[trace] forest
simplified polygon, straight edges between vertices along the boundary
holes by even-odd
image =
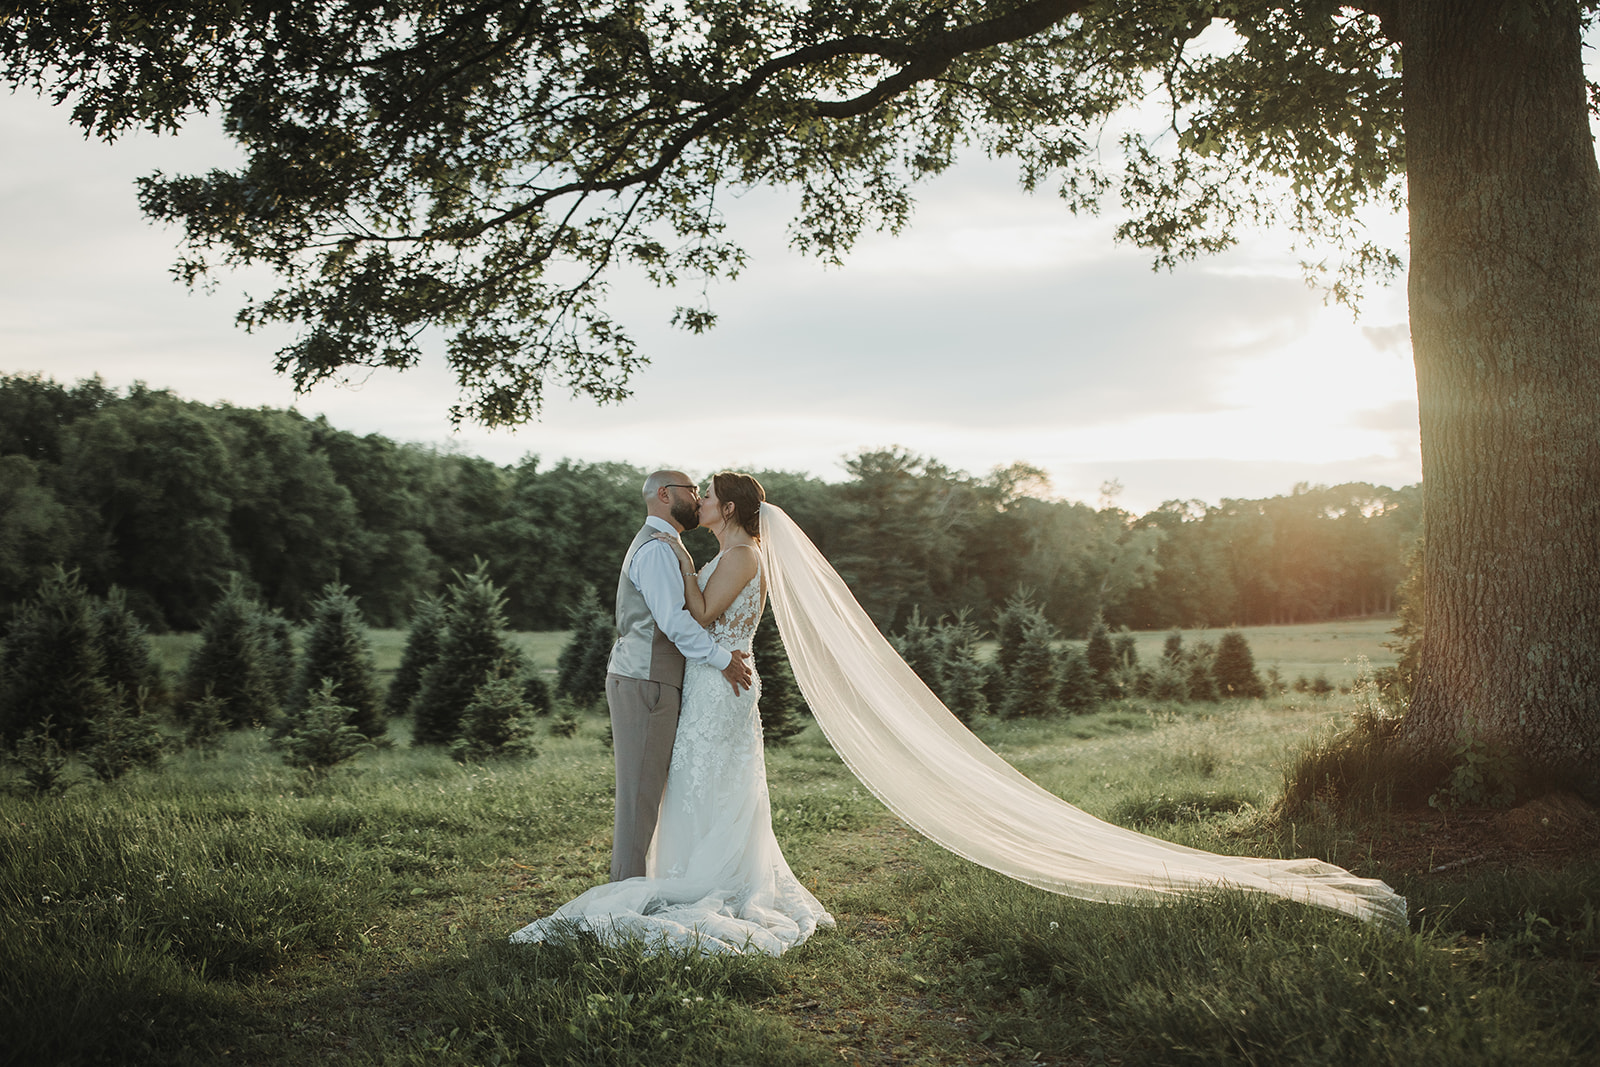
[[[637,493],[645,472],[627,464],[527,456],[511,466],[440,448],[352,434],[295,411],[199,403],[141,385],[118,391],[93,378],[69,386],[36,376],[0,377],[0,625],[60,562],[99,595],[119,586],[139,621],[153,630],[195,630],[236,574],[265,605],[301,622],[329,581],[346,585],[373,627],[404,626],[417,600],[482,562],[505,592],[507,624],[518,630],[566,629],[588,587],[609,603],[617,563],[643,514]],[[1023,462],[975,476],[901,449],[847,456],[841,482],[784,471],[756,471],[771,501],[785,508],[833,561],[880,627],[901,630],[915,609],[927,620],[962,612],[987,629],[1008,596],[1025,589],[1062,634],[1081,638],[1098,611],[1111,626],[1137,629],[1295,623],[1391,611],[1420,527],[1420,486],[1295,486],[1289,494],[1259,500],[1169,501],[1147,514],[1051,498],[1045,473]],[[703,533],[687,539],[693,551],[709,557],[715,542]]]

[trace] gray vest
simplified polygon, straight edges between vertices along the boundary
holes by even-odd
[[[656,529],[646,524],[634,538],[623,559],[616,595],[616,627],[619,634],[610,654],[607,672],[625,677],[644,679],[681,689],[685,670],[685,658],[672,641],[659,630],[644,598],[628,575],[634,555],[657,534]]]

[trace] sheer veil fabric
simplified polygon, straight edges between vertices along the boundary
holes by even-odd
[[[987,747],[946,708],[883,637],[830,564],[783,510],[764,502],[760,512],[761,543],[773,611],[797,681],[827,739],[856,777],[905,823],[947,850],[1013,879],[1065,896],[1111,903],[1146,904],[1225,889],[1267,894],[1329,908],[1367,921],[1404,927],[1407,903],[1386,884],[1313,859],[1289,860],[1224,856],[1165,842],[1097,819],[1030,781]]]

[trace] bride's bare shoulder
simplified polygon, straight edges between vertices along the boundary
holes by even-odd
[[[730,576],[736,578],[742,584],[755,576],[759,569],[759,554],[754,545],[741,544],[732,547],[724,552],[719,568],[727,568],[730,572]]]

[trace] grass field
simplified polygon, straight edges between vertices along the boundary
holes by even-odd
[[[978,723],[983,740],[1040,783],[1097,815],[1182,843],[1233,854],[1316,855],[1389,880],[1411,900],[1412,930],[1395,934],[1291,903],[1230,897],[1147,909],[1080,903],[1014,883],[956,859],[902,827],[852,778],[813,727],[768,757],[775,828],[793,867],[839,922],[782,959],[649,957],[635,947],[509,946],[505,935],[606,876],[612,778],[602,716],[588,713],[574,738],[547,738],[537,759],[468,767],[408,745],[400,723],[393,743],[317,784],[286,768],[259,732],[240,732],[212,759],[190,751],[112,786],[81,784],[54,798],[0,797],[0,1062],[199,1064],[1203,1064],[1572,1064],[1599,1060],[1600,865],[1387,865],[1369,852],[1371,834],[1324,818],[1291,823],[1271,815],[1285,761],[1310,737],[1347,721],[1346,697],[1285,699],[1202,705],[1120,704],[1061,720]],[[1304,641],[1304,664],[1332,668],[1322,646],[1360,644],[1344,632],[1337,640]],[[560,643],[539,638],[531,652],[549,663]]]

